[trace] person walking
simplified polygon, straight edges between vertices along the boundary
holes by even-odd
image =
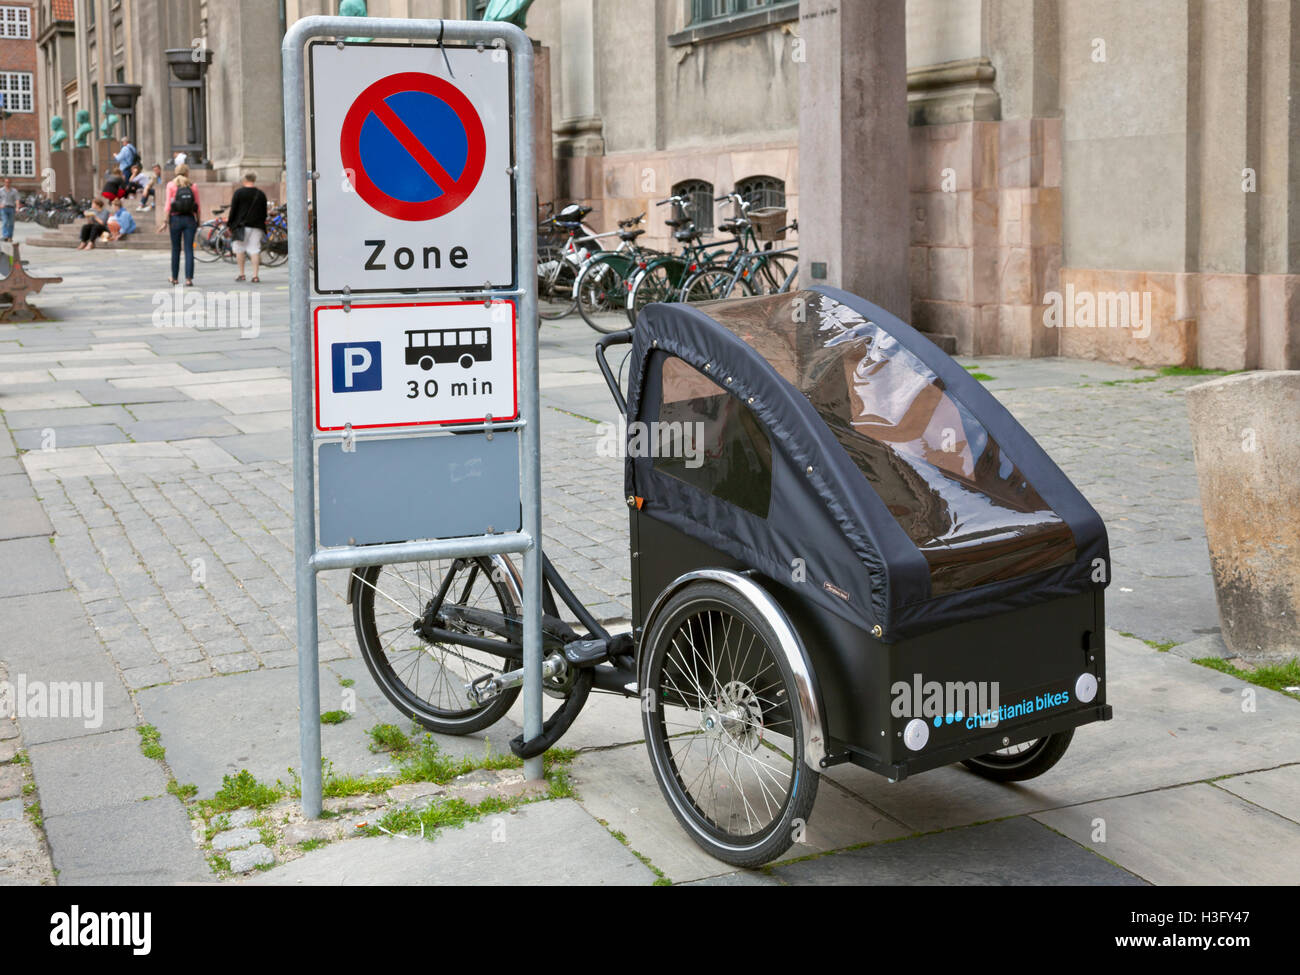
[[[183,163],[176,168],[176,176],[167,184],[165,205],[157,230],[161,233],[165,227],[169,229],[171,242],[171,285],[177,284],[182,246],[184,248],[186,285],[193,285],[194,255],[193,251],[194,239],[199,225],[200,205],[197,189],[188,176],[188,166]]]
[[[12,185],[12,180],[6,176],[3,180],[3,186],[0,190],[0,238],[5,242],[12,242],[16,209],[20,199],[19,193]]]
[[[267,200],[266,194],[255,186],[256,174],[248,171],[244,177],[242,186],[233,193],[227,218],[232,232],[232,249],[237,261],[238,271],[237,281],[245,281],[245,254],[251,255],[252,267],[251,281],[258,284],[261,243],[266,230]]]

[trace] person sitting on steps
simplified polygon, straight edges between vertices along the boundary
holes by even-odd
[[[92,207],[84,213],[86,220],[80,231],[80,242],[77,249],[94,249],[94,243],[106,230],[106,217],[104,211],[104,199],[97,198],[92,201]]]

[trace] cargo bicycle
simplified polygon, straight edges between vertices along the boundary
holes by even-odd
[[[852,294],[822,287],[700,304],[651,304],[641,311],[636,328],[597,340],[597,363],[629,427],[623,486],[629,515],[630,632],[613,633],[596,620],[543,553],[543,684],[549,712],[539,738],[511,742],[514,753],[533,757],[558,742],[595,691],[638,701],[652,773],[681,827],[708,853],[730,864],[752,868],[785,854],[812,812],[822,771],[849,762],[896,781],[955,762],[990,780],[1018,781],[1044,774],[1062,758],[1077,727],[1112,716],[1106,700],[1103,597],[1110,570],[1105,527],[1094,510],[1037,443],[967,371],[894,315]],[[523,686],[521,577],[506,555],[353,569],[348,594],[363,658],[385,695],[399,710],[433,731],[468,735],[504,719]],[[626,395],[607,358],[611,346],[630,345]]]

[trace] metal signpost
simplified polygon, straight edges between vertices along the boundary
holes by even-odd
[[[319,816],[322,801],[317,572],[361,566],[508,553],[523,554],[524,738],[542,734],[540,498],[531,42],[520,29],[501,23],[308,16],[289,28],[282,45],[289,220],[295,534],[303,813]],[[525,778],[542,777],[542,758],[525,761]]]

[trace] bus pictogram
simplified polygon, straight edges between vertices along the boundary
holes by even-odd
[[[477,362],[490,362],[492,357],[491,340],[491,330],[487,328],[451,328],[449,329],[409,330],[405,332],[407,343],[405,353],[405,363],[410,366],[416,365],[428,372],[436,362],[440,364],[458,363],[467,370]]]

